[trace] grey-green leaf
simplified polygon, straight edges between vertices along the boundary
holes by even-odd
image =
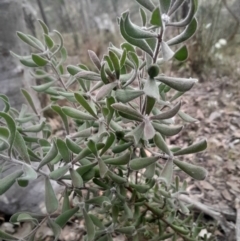
[[[146,167],[156,162],[159,158],[159,157],[155,156],[157,157],[152,157],[138,158],[132,159],[129,164],[129,167],[133,170],[137,171]]]
[[[165,124],[161,124],[153,122],[152,123],[152,124],[156,131],[160,132],[162,135],[167,136],[172,136],[178,134],[183,128],[183,126],[170,126]]]
[[[174,156],[183,155],[195,153],[203,151],[207,148],[207,144],[206,140],[202,140],[198,142],[191,145],[186,148],[184,148],[178,151],[174,152]]]
[[[193,86],[198,80],[196,79],[191,79],[193,78],[188,79],[184,78],[168,77],[163,75],[161,75],[154,78],[159,81],[160,81],[165,84],[172,88],[181,92],[185,92],[191,89]]]
[[[162,27],[162,23],[161,12],[159,7],[156,7],[152,13],[150,23],[153,25],[155,25],[159,27]]]
[[[154,10],[155,6],[152,2],[151,0],[136,0],[139,4],[151,12]]]
[[[96,118],[91,115],[85,113],[74,108],[70,107],[62,107],[62,110],[64,114],[72,118],[82,120],[96,120],[94,119]]]
[[[47,65],[48,62],[49,61],[43,58],[39,55],[35,54],[32,54],[32,58],[35,63],[39,66],[42,67],[46,65]]]
[[[173,161],[175,165],[176,165],[183,171],[193,178],[197,180],[204,180],[206,177],[208,173],[203,167],[201,167],[188,163],[184,162],[174,159]]]
[[[172,182],[173,170],[173,161],[170,157],[169,161],[168,159],[161,173],[160,177],[164,179],[163,180],[167,183],[165,184],[169,187],[170,186]]]
[[[164,152],[165,153],[171,156],[172,155],[171,152],[162,136],[160,133],[156,133],[156,135],[154,137],[154,142],[158,148]]]
[[[144,91],[140,90],[135,90],[123,89],[125,90],[121,89],[117,89],[115,93],[116,97],[116,98],[119,102],[126,103],[144,94]]]
[[[40,163],[38,167],[38,169],[39,169],[50,162],[57,156],[58,152],[58,151],[55,141],[53,141],[53,143],[50,149],[46,155],[44,157]]]
[[[126,13],[125,21],[125,25],[124,25],[126,33],[132,38],[137,39],[157,38],[157,34],[154,32],[152,32],[144,30],[140,27],[132,23],[129,16],[129,13]]]
[[[171,109],[167,111],[161,113],[157,115],[153,116],[150,117],[151,120],[162,120],[171,118],[177,114],[180,109],[181,105],[181,102],[180,102],[177,104]]]
[[[69,169],[69,165],[65,165],[61,167],[56,169],[57,170],[52,171],[49,175],[49,178],[53,180],[57,180],[64,176],[68,171]]]
[[[166,42],[162,41],[161,44],[162,56],[164,61],[169,61],[174,56],[174,52],[173,51],[168,45]]]
[[[48,213],[48,214],[52,214],[53,213],[56,211],[57,211],[59,204],[58,205],[58,200],[54,191],[51,183],[49,179],[49,178],[46,177],[45,180],[45,203],[46,209]]]
[[[18,170],[14,172],[1,179],[0,180],[0,195],[4,194],[15,182],[17,178],[19,178],[24,172],[22,170]]]
[[[185,29],[182,33],[175,37],[169,40],[167,43],[169,46],[175,45],[183,42],[191,38],[195,33],[197,29],[198,25],[196,18],[194,18],[191,22]]]
[[[61,155],[64,161],[66,162],[70,162],[71,157],[71,153],[70,153],[68,148],[66,144],[63,140],[59,139],[57,139],[56,143],[58,150],[58,151]]]
[[[83,210],[83,214],[86,228],[88,241],[93,241],[95,236],[95,228],[92,220],[89,216],[84,207]]]
[[[74,169],[70,169],[70,173],[73,186],[76,188],[81,188],[83,185],[83,180],[80,174]]]
[[[28,103],[31,107],[35,114],[38,115],[38,113],[35,106],[33,101],[30,95],[25,89],[21,89],[21,91]]]

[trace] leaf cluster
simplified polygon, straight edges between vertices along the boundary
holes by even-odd
[[[186,240],[199,241],[198,235],[201,229],[201,220],[194,221],[188,206],[177,198],[186,191],[186,182],[181,183],[176,173],[181,170],[194,179],[203,180],[207,174],[206,170],[200,166],[181,161],[181,156],[199,152],[205,150],[207,146],[206,140],[200,140],[187,147],[170,146],[167,142],[167,137],[179,134],[186,123],[197,120],[181,110],[181,96],[192,88],[198,80],[166,76],[161,71],[162,64],[169,61],[185,61],[188,57],[187,47],[182,43],[193,36],[197,28],[196,12],[198,4],[198,0],[191,0],[188,15],[179,22],[172,22],[171,18],[184,1],[159,0],[158,4],[154,4],[149,0],[138,0],[142,26],[138,26],[131,21],[130,12],[124,12],[118,19],[119,28],[124,41],[119,48],[110,44],[108,50],[101,60],[92,50],[87,51],[91,60],[95,67],[95,71],[91,71],[83,64],[63,66],[68,56],[60,32],[52,31],[59,39],[58,43],[54,42],[47,26],[39,20],[43,33],[43,41],[18,31],[17,35],[22,41],[34,48],[35,52],[29,56],[22,56],[12,53],[25,66],[31,68],[31,74],[37,79],[44,79],[44,84],[32,87],[35,91],[49,95],[51,103],[42,110],[37,110],[29,93],[22,89],[28,105],[23,104],[22,109],[18,111],[11,107],[6,96],[1,94],[0,98],[5,104],[5,108],[0,114],[0,154],[2,171],[9,165],[19,165],[19,170],[0,179],[0,194],[6,192],[15,182],[24,187],[41,175],[45,177],[45,202],[47,215],[43,216],[26,212],[13,215],[10,222],[30,221],[37,227],[25,240],[32,240],[40,222],[47,221],[54,232],[56,241],[61,230],[72,217],[77,214],[81,215],[85,222],[86,232],[85,240],[112,240],[113,233],[121,233],[138,241],[143,234],[150,240],[165,240],[170,238],[175,241],[179,236]],[[51,127],[42,116],[42,112],[49,108],[60,116],[66,135],[62,138],[52,136]],[[51,181],[56,181],[65,188],[62,194],[63,204],[61,208],[52,186]],[[166,29],[179,26],[181,33],[170,39],[165,38]],[[69,206],[71,193],[75,198],[74,207]],[[0,238],[15,239],[0,231]],[[175,118],[182,119],[182,125],[175,125]],[[69,129],[69,123],[75,123],[75,130]],[[67,104],[63,106],[58,105],[60,100],[65,100]],[[73,86],[77,86],[74,91],[71,90]],[[157,231],[151,230],[152,225]]]

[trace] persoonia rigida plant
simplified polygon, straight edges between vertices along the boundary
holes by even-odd
[[[111,44],[101,61],[93,51],[87,51],[96,71],[91,71],[84,64],[63,66],[67,56],[61,35],[57,30],[50,34],[48,27],[39,19],[43,32],[42,40],[20,32],[16,33],[19,38],[34,49],[32,56],[22,56],[12,53],[25,66],[31,68],[31,73],[35,78],[44,80],[43,84],[31,87],[37,92],[48,94],[51,103],[42,110],[37,110],[28,91],[21,89],[31,109],[30,112],[25,104],[19,112],[11,107],[6,96],[0,96],[6,107],[0,113],[0,156],[2,165],[17,165],[19,169],[0,180],[0,195],[4,193],[16,182],[21,186],[25,186],[40,175],[45,178],[45,198],[46,214],[42,215],[23,212],[13,215],[10,222],[31,221],[35,229],[23,240],[32,240],[41,222],[46,221],[55,234],[55,241],[59,237],[61,230],[76,213],[84,219],[86,233],[84,240],[90,241],[112,240],[112,234],[123,234],[130,240],[141,240],[142,236],[149,240],[175,240],[179,237],[185,240],[201,240],[198,236],[201,229],[201,223],[193,219],[189,207],[178,198],[185,191],[187,186],[185,181],[181,184],[179,177],[174,173],[180,169],[194,179],[203,180],[207,174],[204,168],[180,160],[181,156],[202,151],[207,147],[206,141],[202,140],[184,148],[167,145],[167,138],[180,133],[184,125],[175,125],[175,119],[179,118],[183,124],[197,120],[182,111],[180,97],[194,86],[196,79],[170,77],[161,72],[162,65],[174,60],[183,61],[188,57],[187,47],[181,43],[192,37],[197,28],[196,12],[198,5],[198,0],[189,0],[189,11],[186,17],[179,22],[171,22],[172,16],[181,6],[184,0],[159,0],[157,5],[148,0],[138,0],[142,26],[137,26],[132,22],[128,11],[123,13],[118,20],[119,28],[124,41],[119,48]],[[65,132],[64,138],[51,136],[51,127],[42,116],[43,110],[51,109],[60,116]],[[63,187],[61,208],[51,181],[56,181]],[[171,39],[167,39],[166,30],[178,27],[181,33]],[[17,239],[0,230],[0,238],[9,239]],[[59,41],[55,43],[51,34],[55,34]],[[57,104],[64,99],[65,107]],[[74,128],[69,128],[69,123],[74,123]],[[70,206],[70,196],[75,198]]]

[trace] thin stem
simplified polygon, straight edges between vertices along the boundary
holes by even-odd
[[[157,45],[153,58],[153,63],[156,63],[160,48],[162,40],[163,32],[163,28],[161,28],[161,30],[160,34],[159,34],[157,39],[158,39]]]

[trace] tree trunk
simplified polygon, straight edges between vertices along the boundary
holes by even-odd
[[[1,0],[0,3],[0,69],[0,92],[8,96],[11,104],[15,108],[20,110],[21,106],[25,101],[21,93],[20,88],[24,87],[29,91],[33,98],[37,108],[39,108],[40,104],[36,94],[31,91],[30,85],[33,85],[34,81],[31,77],[28,70],[22,66],[18,60],[11,56],[10,50],[20,55],[29,55],[30,53],[29,47],[19,39],[16,35],[16,31],[26,32],[26,27],[22,7],[22,2],[18,0]],[[0,102],[0,111],[3,107],[3,102]]]

